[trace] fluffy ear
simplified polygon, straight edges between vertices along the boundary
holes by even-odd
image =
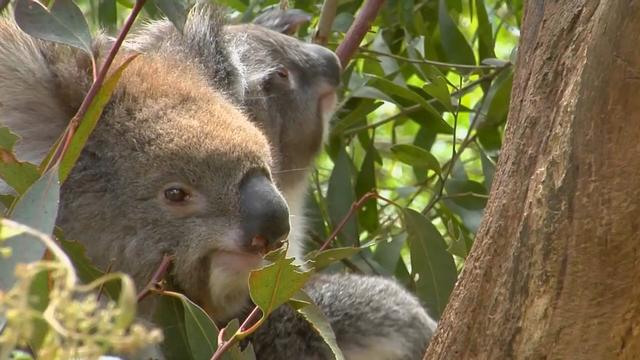
[[[302,25],[309,22],[311,19],[311,15],[301,10],[297,9],[280,10],[276,8],[268,10],[254,19],[253,23],[287,35],[292,35],[297,32]]]
[[[87,57],[72,49],[37,40],[22,32],[13,22],[3,18],[0,22],[0,125],[8,127],[24,139],[15,146],[19,159],[38,163],[61,133],[83,98],[84,92],[90,83],[90,62]]]

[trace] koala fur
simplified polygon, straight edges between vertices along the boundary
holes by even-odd
[[[69,238],[81,241],[97,266],[128,272],[139,286],[144,286],[165,252],[176,255],[171,275],[182,292],[203,307],[220,326],[236,316],[242,318],[250,308],[246,284],[247,272],[262,261],[246,242],[242,196],[247,177],[258,172],[272,195],[270,202],[255,201],[279,206],[277,190],[269,183],[270,169],[294,211],[302,211],[302,202],[294,202],[303,195],[308,167],[320,147],[335,97],[338,70],[321,70],[331,66],[330,55],[277,33],[251,24],[222,28],[220,16],[208,7],[197,6],[191,13],[184,35],[178,35],[168,22],[151,24],[128,44],[119,61],[132,49],[145,52],[130,65],[63,189],[58,222]],[[77,50],[32,39],[18,30],[11,22],[0,19],[0,121],[24,137],[18,156],[37,163],[73,115],[91,81],[89,58]],[[393,281],[379,277],[339,274],[315,276],[305,289],[329,319],[347,359],[420,359],[436,326],[416,299]],[[251,338],[258,359],[331,359],[328,349],[308,323],[288,306],[281,306]],[[294,85],[275,95],[265,90],[265,80],[278,73],[283,62]],[[187,204],[174,206],[162,194],[173,183],[187,189],[191,195]],[[100,36],[96,41],[96,52],[103,52],[110,40]],[[250,55],[253,50],[268,60],[262,64]],[[290,140],[302,132],[307,141]],[[294,91],[307,91],[306,98]],[[149,305],[142,303],[143,316]]]
[[[340,81],[340,65],[336,54],[321,46],[304,43],[294,38],[258,25],[246,24],[227,26],[223,38],[212,38],[208,28],[219,19],[210,6],[198,6],[191,12],[182,34],[168,20],[152,21],[126,42],[127,46],[141,52],[181,54],[198,63],[211,83],[217,86],[224,84],[228,96],[240,106],[266,135],[271,145],[275,159],[273,172],[276,183],[287,201],[291,212],[292,232],[289,237],[289,252],[299,259],[304,257],[303,243],[305,230],[304,221],[304,202],[309,171],[326,135],[329,121],[336,103],[336,90]],[[287,24],[301,21],[304,17],[297,11],[291,10],[287,12],[278,12],[279,17],[263,16],[257,21],[284,31],[290,28]],[[218,53],[225,45],[234,66],[221,66]]]

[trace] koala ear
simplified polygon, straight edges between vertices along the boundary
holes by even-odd
[[[292,35],[297,32],[302,25],[309,22],[311,19],[311,15],[301,10],[297,9],[279,10],[281,9],[272,9],[263,13],[254,19],[253,23],[287,35]]]

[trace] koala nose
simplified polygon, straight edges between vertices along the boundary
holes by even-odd
[[[336,87],[340,84],[341,66],[339,59],[336,54],[332,51],[322,46],[313,44],[309,44],[311,52],[316,56],[320,63],[318,68],[321,73],[322,77],[326,79],[332,87]]]
[[[262,174],[252,174],[244,179],[240,187],[240,211],[242,224],[241,226],[243,233],[243,246],[253,251],[261,252],[265,252],[272,249],[276,244],[285,239],[290,230],[288,207],[283,197],[270,180]]]

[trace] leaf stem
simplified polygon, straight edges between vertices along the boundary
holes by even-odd
[[[174,259],[174,256],[165,254],[162,259],[161,262],[148,283],[143,289],[137,296],[137,301],[138,303],[151,293],[157,286],[165,277]]]
[[[70,121],[63,136],[63,141],[59,144],[54,156],[50,160],[44,168],[43,173],[60,162],[66,152],[78,126],[85,115],[105,80],[109,70],[125,38],[129,32],[135,20],[141,11],[146,1],[147,0],[136,0],[134,7],[124,23],[122,28],[99,70],[93,82],[76,113]]]

